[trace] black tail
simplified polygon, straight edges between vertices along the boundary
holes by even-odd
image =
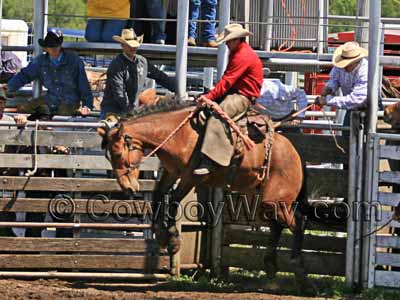
[[[311,211],[311,207],[308,202],[308,198],[307,179],[307,168],[305,163],[302,159],[303,177],[302,188],[301,188],[300,192],[297,197],[296,202],[297,200],[299,211],[300,209],[301,214],[306,216],[309,215],[310,211]]]

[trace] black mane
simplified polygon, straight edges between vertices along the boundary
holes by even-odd
[[[135,109],[124,116],[120,121],[128,121],[135,120],[142,117],[158,113],[170,112],[180,110],[189,107],[195,106],[197,102],[191,101],[182,101],[168,100],[166,101],[161,101],[153,105],[144,105],[139,108]]]

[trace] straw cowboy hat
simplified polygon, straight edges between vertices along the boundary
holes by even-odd
[[[335,67],[341,68],[345,68],[350,65],[361,60],[363,58],[368,56],[368,51],[365,49],[359,46],[360,45],[356,42],[348,42],[343,45],[337,48],[333,55],[333,57],[332,61]]]
[[[132,28],[128,29],[123,29],[121,36],[114,35],[113,38],[116,41],[122,44],[128,45],[128,46],[133,48],[137,48],[143,43],[143,39],[144,35],[138,36],[136,34]]]
[[[223,43],[233,39],[241,38],[253,35],[251,32],[246,29],[244,29],[242,25],[234,23],[235,24],[230,24],[226,25],[223,32],[217,36],[216,40],[217,44],[217,45],[221,45]]]

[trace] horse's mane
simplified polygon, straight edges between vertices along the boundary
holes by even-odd
[[[183,101],[169,100],[161,101],[155,104],[151,105],[145,105],[133,110],[124,116],[120,121],[130,121],[135,120],[142,117],[158,113],[162,113],[180,110],[186,108],[191,107],[196,105],[196,102],[192,101]]]

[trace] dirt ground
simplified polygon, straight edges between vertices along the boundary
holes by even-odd
[[[5,279],[0,279],[0,298],[6,300],[49,300],[54,299],[61,300],[65,299],[72,300],[129,300],[133,299],[138,300],[143,299],[162,300],[176,299],[183,300],[189,299],[204,300],[216,300],[220,299],[239,300],[245,299],[268,300],[284,300],[327,299],[325,298],[305,298],[297,296],[285,296],[273,295],[262,292],[244,292],[232,291],[232,293],[212,292],[186,291],[182,292],[178,291],[171,291],[167,283],[151,284],[109,283],[94,283],[72,282],[57,280],[35,280],[29,281],[25,280]]]

